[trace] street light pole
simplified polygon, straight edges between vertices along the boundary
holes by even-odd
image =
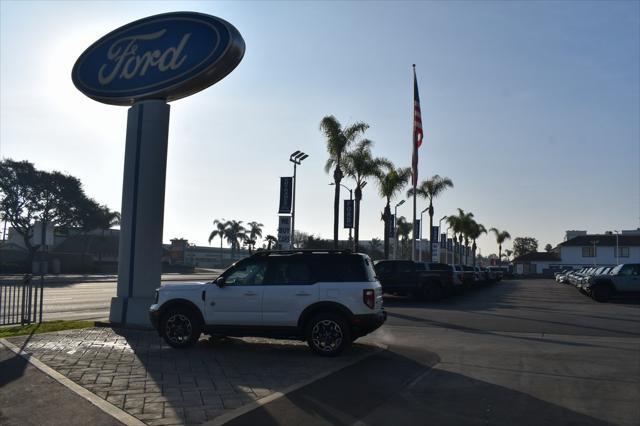
[[[445,240],[445,263],[449,264],[448,263],[448,256],[449,252],[448,239],[448,234],[450,227],[451,226],[448,226],[445,235],[446,235]]]
[[[438,230],[439,233],[441,233],[441,222],[449,216],[444,215],[439,221]],[[437,261],[440,262],[441,257],[439,254]],[[445,242],[445,250],[446,248],[446,240]],[[440,249],[442,245],[443,244],[440,244]]]
[[[405,200],[401,200],[400,202],[395,205],[394,212],[394,234],[395,238],[394,245],[394,260],[397,260],[397,255],[398,235],[398,229],[397,225],[398,221],[397,212],[397,208],[401,205],[405,203]]]
[[[591,240],[593,241],[589,241],[593,244],[593,255],[594,259],[593,262],[593,266],[597,265],[596,264],[597,257],[596,250],[596,244],[600,241],[596,240]]]
[[[418,253],[419,251],[419,262],[422,262],[422,246],[423,246],[422,242],[423,238],[423,234],[421,230],[420,230],[419,236],[420,234],[420,243]],[[423,215],[428,209],[428,207],[421,211],[420,216],[420,227],[422,230],[423,226]]]
[[[293,248],[294,246],[295,214],[296,190],[297,175],[296,177],[296,169],[297,165],[300,165],[302,161],[306,159],[309,155],[306,154],[300,151],[296,151],[291,154],[289,161],[290,161],[294,164],[293,181],[292,203],[291,224],[290,243],[290,247]]]

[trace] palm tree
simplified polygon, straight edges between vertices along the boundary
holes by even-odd
[[[413,229],[413,224],[406,221],[406,217],[402,216],[397,219],[396,228],[397,226],[397,232],[398,236],[402,238],[401,240],[402,244],[402,251],[401,258],[405,257],[407,250],[407,244],[410,239],[410,235]]]
[[[384,224],[384,256],[387,260],[389,256],[389,225],[391,218],[391,210],[390,205],[391,199],[395,197],[406,185],[411,174],[411,168],[395,168],[391,162],[389,162],[387,171],[383,172],[376,176],[379,190],[379,195],[385,199],[386,203],[382,217]]]
[[[390,167],[389,161],[383,158],[374,158],[371,152],[371,148],[373,144],[370,140],[364,139],[357,144],[354,150],[344,154],[343,163],[344,173],[354,179],[356,183],[355,192],[354,231],[354,250],[356,253],[359,249],[360,204],[362,199],[362,190],[366,182],[365,178],[374,177],[380,174],[383,167]]]
[[[231,246],[232,256],[232,260],[235,254],[235,253],[240,247],[240,242],[245,240],[246,234],[246,229],[242,225],[242,221],[232,220],[226,223],[225,233],[224,237]]]
[[[499,252],[498,256],[501,261],[502,258],[502,245],[507,239],[511,239],[511,238],[510,234],[506,231],[499,231],[499,230],[495,228],[491,228],[489,231],[494,233],[496,237],[496,242],[498,243],[499,247]]]
[[[382,246],[382,240],[381,240],[377,238],[372,238],[370,242],[370,248],[372,252],[380,251],[380,250]]]
[[[325,170],[328,174],[333,166],[334,170],[333,175],[335,184],[334,201],[334,248],[338,249],[339,206],[340,200],[340,183],[343,177],[342,166],[342,160],[346,150],[351,143],[368,129],[368,124],[361,122],[357,122],[343,129],[339,121],[332,115],[323,118],[320,124],[320,130],[325,134],[329,156],[325,166]]]
[[[453,188],[453,182],[447,177],[441,177],[438,175],[434,175],[429,179],[422,182],[415,190],[416,196],[429,200],[429,205],[428,210],[430,222],[429,231],[428,230],[430,236],[433,225],[433,218],[434,212],[433,203],[433,199],[437,197],[448,188]],[[407,193],[407,197],[412,197],[414,194],[414,189],[410,188]],[[431,253],[431,247],[429,247],[429,253]]]
[[[216,228],[210,234],[208,239],[209,245],[211,242],[215,237],[220,237],[220,267],[223,262],[223,240],[226,235],[226,229],[229,223],[224,218],[220,220],[216,219],[213,223]]]
[[[473,262],[473,267],[476,263],[476,258],[475,253],[477,248],[476,241],[482,234],[486,234],[487,232],[486,228],[481,224],[477,223],[476,221],[472,221],[470,225],[470,232],[469,236],[473,242],[472,246]]]
[[[257,241],[257,239],[262,237],[262,227],[265,226],[261,223],[259,223],[254,221],[248,223],[249,229],[249,236],[248,234],[249,240],[252,241],[252,245],[254,249]],[[250,248],[250,252],[251,254],[251,250]]]
[[[102,249],[104,245],[105,233],[106,229],[110,229],[114,226],[120,225],[121,218],[121,214],[116,211],[110,211],[106,206],[103,212],[103,226],[101,226],[101,245],[100,249],[98,253],[98,261],[101,265],[102,261]]]
[[[276,237],[272,235],[267,235],[265,238],[266,243],[267,241],[267,250],[271,250],[272,245],[273,243],[274,247],[276,246],[278,241]]]
[[[458,208],[458,216],[448,216],[447,221],[454,234],[454,241],[458,241],[460,246],[464,240],[464,248],[468,247],[469,239],[469,235],[472,230],[473,217],[473,213],[465,213],[463,209]],[[462,265],[462,252],[460,255],[460,262]]]
[[[509,249],[506,249],[505,252],[504,256],[508,259],[507,260],[508,262],[510,258],[513,253],[513,251]]]

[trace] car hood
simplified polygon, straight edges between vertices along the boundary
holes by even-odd
[[[162,284],[160,291],[192,291],[201,289],[209,283],[206,282],[176,282],[168,284]]]

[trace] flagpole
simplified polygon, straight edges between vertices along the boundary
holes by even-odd
[[[413,172],[412,180],[413,186],[413,221],[412,256],[412,260],[415,261],[416,259],[416,227],[416,190],[417,180],[416,176],[417,172],[417,166],[415,171],[414,169]],[[412,136],[413,142],[412,142],[414,153],[417,157],[417,150],[415,137],[415,128]],[[414,82],[416,78],[415,69],[415,64],[413,64]],[[415,125],[415,117],[414,119],[414,127]]]

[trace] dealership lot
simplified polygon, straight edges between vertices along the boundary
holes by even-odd
[[[160,339],[146,332],[114,332],[109,329],[92,329],[82,332],[66,332],[65,340],[54,334],[15,339],[11,341],[101,397],[150,424],[207,423],[227,419],[232,424],[398,424],[607,424],[636,425],[640,420],[640,307],[637,301],[613,301],[602,305],[580,295],[573,287],[557,285],[553,280],[510,280],[437,302],[420,302],[411,298],[385,297],[389,318],[383,327],[354,346],[354,350],[336,359],[320,359],[300,343],[265,339],[239,339],[211,343],[203,339],[195,349],[177,352],[168,348],[160,349]],[[298,383],[307,384],[244,414],[234,410]],[[308,384],[308,380],[336,368],[344,368]],[[380,352],[379,344],[388,348]]]

